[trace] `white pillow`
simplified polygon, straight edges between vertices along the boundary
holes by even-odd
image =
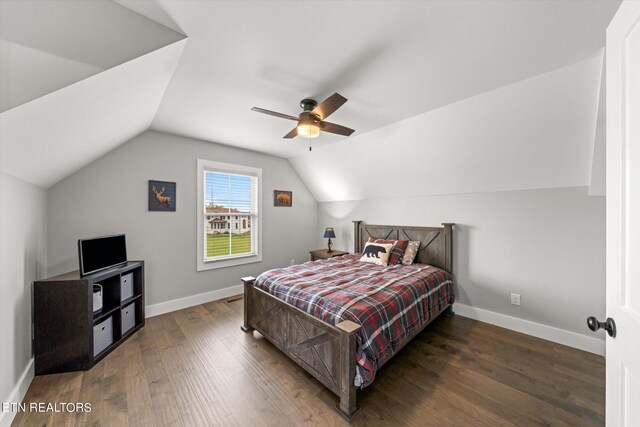
[[[361,256],[360,261],[382,266],[386,266],[394,244],[386,244],[371,242],[367,242],[364,248],[362,258]]]

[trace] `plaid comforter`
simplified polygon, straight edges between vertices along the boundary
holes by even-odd
[[[255,282],[255,286],[296,307],[328,323],[335,325],[345,320],[350,320],[362,326],[357,333],[356,370],[355,386],[365,387],[373,381],[377,369],[390,359],[413,335],[424,324],[454,301],[453,281],[451,275],[443,270],[423,264],[378,266],[358,261],[361,255],[354,254],[267,271],[260,275]]]

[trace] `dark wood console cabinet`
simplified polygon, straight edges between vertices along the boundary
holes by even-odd
[[[124,265],[112,268],[83,277],[76,271],[34,282],[34,336],[35,370],[36,375],[83,370],[89,369],[137,331],[145,325],[144,261],[131,261]],[[101,285],[103,293],[103,305],[101,311],[93,312],[93,285]]]

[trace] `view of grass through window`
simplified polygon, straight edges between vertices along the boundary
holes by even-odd
[[[252,181],[256,178],[249,176],[209,171],[205,172],[205,208],[206,252],[206,258],[222,257],[232,255],[251,253],[253,249],[252,240],[252,222],[255,222],[255,214],[252,187]]]

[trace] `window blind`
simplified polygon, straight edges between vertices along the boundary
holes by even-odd
[[[258,180],[257,176],[241,174],[215,170],[206,170],[204,175],[205,181],[204,191],[205,229],[206,239],[205,258],[209,260],[253,254],[257,252],[256,243],[258,220]]]

